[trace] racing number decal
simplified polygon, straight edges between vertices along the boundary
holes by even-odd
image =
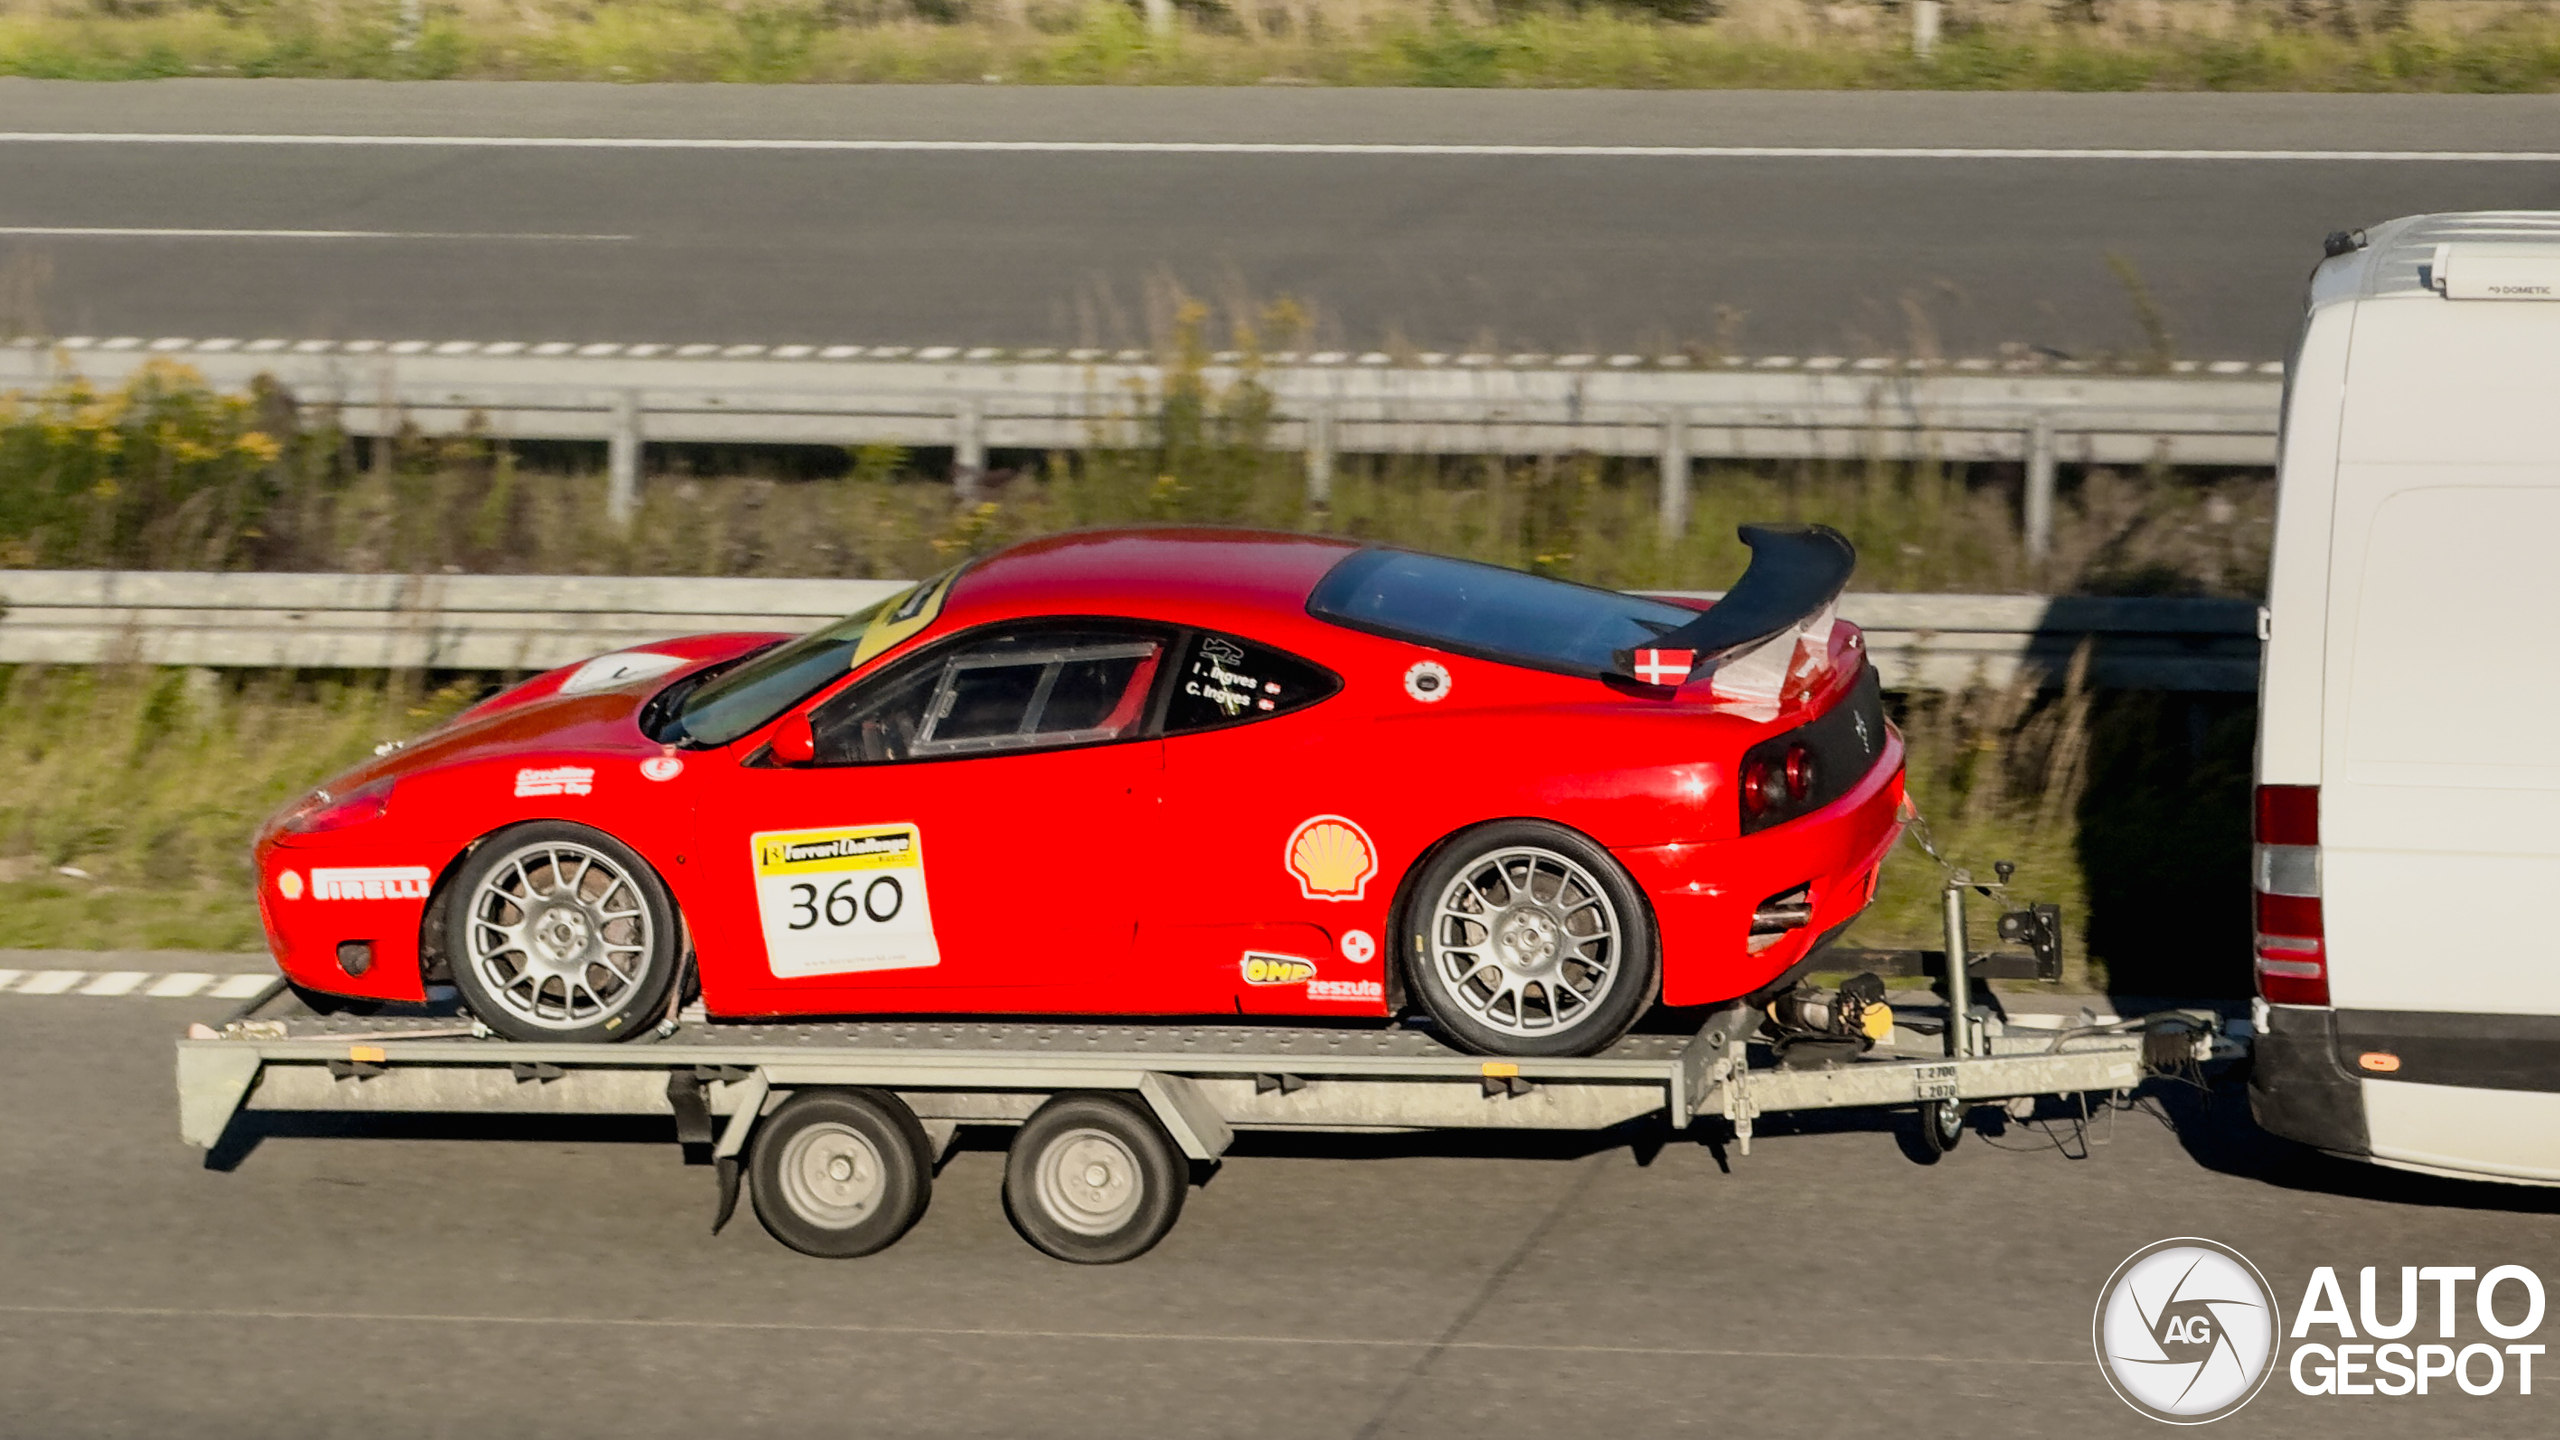
[[[751,839],[759,912],[772,974],[785,978],[936,966],[939,958],[928,906],[919,828],[911,823],[755,834]]]

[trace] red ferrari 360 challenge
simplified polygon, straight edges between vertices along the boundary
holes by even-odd
[[[1691,1005],[1775,992],[1872,899],[1878,867],[1897,835],[1903,756],[1857,630],[1832,613],[1855,553],[1828,529],[1745,528],[1754,561],[1727,597],[1710,606],[1611,592],[1445,557],[1324,537],[1191,529],[1085,532],[1032,541],[970,563],[809,635],[717,634],[670,640],[538,676],[316,790],[269,822],[255,845],[261,913],[280,968],[307,996],[417,1002],[446,982],[489,1028],[516,1039],[611,1040],[653,1030],[694,987],[713,1020],[867,1014],[1414,1016],[1462,1049],[1502,1056],[1586,1055],[1615,1042],[1652,1004]]]

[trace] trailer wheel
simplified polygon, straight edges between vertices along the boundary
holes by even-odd
[[[1068,1094],[1048,1100],[1020,1129],[1008,1153],[1003,1192],[1008,1217],[1027,1242],[1053,1257],[1079,1264],[1111,1264],[1133,1259],[1155,1246],[1179,1219],[1189,1179],[1184,1159],[1151,1115],[1116,1095]]]
[[[826,1258],[849,1258],[871,1254],[894,1242],[920,1218],[930,1200],[931,1170],[926,1139],[911,1110],[894,1096],[872,1090],[821,1090],[798,1093],[757,1126],[749,1164],[750,1191],[757,1218],[775,1239],[803,1253]]]
[[[1918,1110],[1925,1150],[1931,1162],[1955,1148],[1963,1137],[1965,1109],[1961,1103],[1953,1100],[1940,1099],[1923,1102]]]

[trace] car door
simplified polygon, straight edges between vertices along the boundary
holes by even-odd
[[[1146,725],[1170,635],[1145,625],[1083,622],[983,627],[846,687],[805,709],[815,755],[804,764],[781,763],[756,739],[706,813],[706,850],[732,900],[722,911],[753,916],[757,933],[727,939],[753,950],[760,963],[726,967],[752,993],[714,1006],[738,1013],[824,1013],[908,1009],[995,1012],[1113,1010],[1129,1004],[1131,932],[1146,901],[1161,746]]]
[[[1210,988],[1219,1006],[1249,1013],[1345,1013],[1384,1004],[1373,936],[1358,962],[1344,958],[1350,906],[1310,902],[1306,879],[1293,871],[1295,842],[1345,849],[1327,882],[1345,900],[1365,890],[1375,866],[1349,853],[1370,844],[1356,821],[1327,813],[1336,798],[1328,782],[1342,773],[1345,737],[1309,711],[1342,687],[1337,675],[1300,657],[1241,635],[1193,630],[1178,651],[1164,711],[1164,896],[1139,922],[1138,962],[1165,980]]]

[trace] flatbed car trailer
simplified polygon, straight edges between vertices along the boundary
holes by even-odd
[[[1747,1156],[1756,1117],[1788,1111],[1916,1106],[1931,1150],[1953,1146],[1971,1104],[2131,1090],[2150,1074],[2241,1053],[2214,1011],[2185,1010],[2062,1031],[2011,1029],[1971,994],[1958,875],[1949,885],[1948,1013],[1967,1019],[1932,1035],[1906,1026],[1871,1053],[1797,1069],[1778,1065],[1756,1035],[1760,1011],[1719,1008],[1691,1036],[1636,1034],[1589,1058],[1499,1060],[1461,1054],[1419,1030],[1260,1025],[866,1020],[832,1023],[671,1023],[654,1043],[546,1044],[498,1040],[465,1018],[257,1017],[258,1000],[221,1028],[198,1025],[176,1045],[182,1132],[190,1144],[215,1147],[239,1111],[672,1117],[678,1141],[709,1149],[719,1186],[715,1231],[731,1217],[744,1179],[763,1224],[785,1243],[817,1255],[865,1254],[895,1240],[924,1210],[934,1168],[962,1127],[1015,1127],[1004,1186],[1009,1212],[1027,1240],[1062,1259],[1101,1264],[1144,1253],[1175,1223],[1193,1166],[1214,1165],[1240,1131],[1371,1133],[1466,1129],[1599,1131],[1653,1117],[1677,1132],[1706,1117],[1722,1118]]]

